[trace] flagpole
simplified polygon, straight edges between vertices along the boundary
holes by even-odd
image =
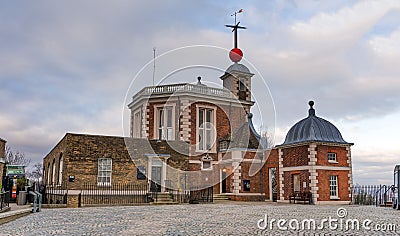
[[[152,83],[153,81],[152,86],[154,86],[155,78],[155,70],[156,66],[155,62],[156,52],[156,47],[153,47],[153,70]]]

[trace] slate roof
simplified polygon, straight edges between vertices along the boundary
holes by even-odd
[[[342,136],[338,128],[328,121],[315,115],[315,111],[313,107],[314,103],[313,100],[309,102],[310,107],[309,111],[309,115],[307,118],[303,119],[298,122],[291,128],[287,134],[284,143],[281,145],[286,145],[307,142],[323,142],[343,144],[352,144],[345,141]]]

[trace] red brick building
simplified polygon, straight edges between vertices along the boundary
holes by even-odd
[[[322,203],[348,203],[351,201],[352,179],[352,170],[351,153],[350,149],[353,144],[345,141],[340,132],[333,124],[326,120],[316,116],[313,106],[314,102],[310,101],[309,116],[295,124],[289,131],[283,144],[277,146],[274,150],[277,154],[279,162],[279,201],[288,201],[291,195],[296,192],[308,192],[312,194],[312,199],[315,204]]]
[[[82,147],[84,151],[73,150],[88,141],[84,139],[73,142],[63,151],[54,151],[62,148],[68,141],[61,141],[45,159],[44,164],[46,182],[50,184],[66,180],[57,170],[57,166],[65,166],[63,173],[77,169],[81,169],[83,180],[96,183],[100,179],[99,172],[98,158],[104,159],[104,156],[113,156],[122,162],[110,161],[108,165],[114,170],[121,170],[111,176],[134,176],[137,167],[141,166],[145,171],[147,181],[157,186],[156,191],[164,191],[168,182],[169,187],[189,189],[212,186],[214,194],[221,194],[233,200],[270,200],[287,201],[301,193],[311,197],[314,203],[342,203],[351,201],[352,177],[350,143],[344,141],[338,129],[331,123],[315,115],[314,104],[310,102],[309,116],[295,124],[288,133],[284,143],[273,148],[267,146],[268,141],[257,133],[253,125],[250,111],[254,103],[252,99],[252,74],[246,66],[239,63],[241,55],[232,55],[239,51],[235,36],[235,47],[229,55],[233,63],[220,78],[222,82],[222,89],[203,85],[199,76],[197,83],[169,84],[146,87],[137,92],[128,106],[131,112],[131,121],[130,138],[136,140],[131,147],[144,155],[147,159],[135,160],[136,152],[124,149],[120,140],[91,137],[93,143]],[[152,161],[152,155],[147,155],[153,147],[153,155],[167,155],[179,157],[174,159],[162,158]],[[169,146],[165,151],[155,148],[156,142],[162,142]],[[83,154],[77,165],[68,166],[67,162],[74,163],[76,157]],[[69,159],[61,159],[60,153],[69,153]],[[146,152],[142,142],[152,143]],[[175,149],[176,142],[180,146],[186,146],[180,151]],[[86,146],[91,146],[93,150],[85,150]],[[233,26],[236,35],[238,25]],[[182,175],[186,184],[182,187]],[[66,135],[65,140],[74,136]],[[134,160],[130,163],[128,155]],[[119,147],[116,153],[115,145]]]

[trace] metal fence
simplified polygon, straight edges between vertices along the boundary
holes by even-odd
[[[0,194],[0,212],[3,211],[3,208],[9,207],[9,201],[10,193],[11,192],[7,191]]]
[[[67,204],[68,192],[78,194],[78,207],[104,205],[134,205],[145,204],[153,202],[164,201],[168,198],[173,203],[202,203],[213,202],[213,187],[195,188],[192,190],[175,190],[170,188],[166,188],[166,192],[163,193],[151,191],[149,188],[148,184],[119,184],[105,185],[91,184],[87,183],[82,186],[82,189],[78,190],[68,190],[67,185],[57,186],[45,186],[42,192],[43,194],[43,204]]]
[[[393,190],[391,185],[355,185],[353,188],[353,203],[359,205],[374,205],[378,206],[391,204],[393,196]]]
[[[66,204],[67,202],[67,198],[68,190],[66,184],[62,184],[64,185],[48,186],[44,186],[44,188],[41,192],[43,195],[43,203],[46,204]]]
[[[209,186],[211,187],[202,188],[198,188],[195,190],[190,191],[189,203],[209,203],[213,202],[213,186]]]
[[[79,206],[105,205],[135,205],[139,204],[148,203],[148,188],[147,184],[138,185],[132,184],[119,184],[105,185],[89,184],[85,184],[79,196]]]

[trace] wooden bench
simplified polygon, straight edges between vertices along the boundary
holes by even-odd
[[[310,204],[311,196],[310,192],[294,192],[293,194],[289,196],[289,203],[292,203],[292,200],[295,205],[296,201],[301,202],[303,202],[303,204],[307,204],[306,203]]]

